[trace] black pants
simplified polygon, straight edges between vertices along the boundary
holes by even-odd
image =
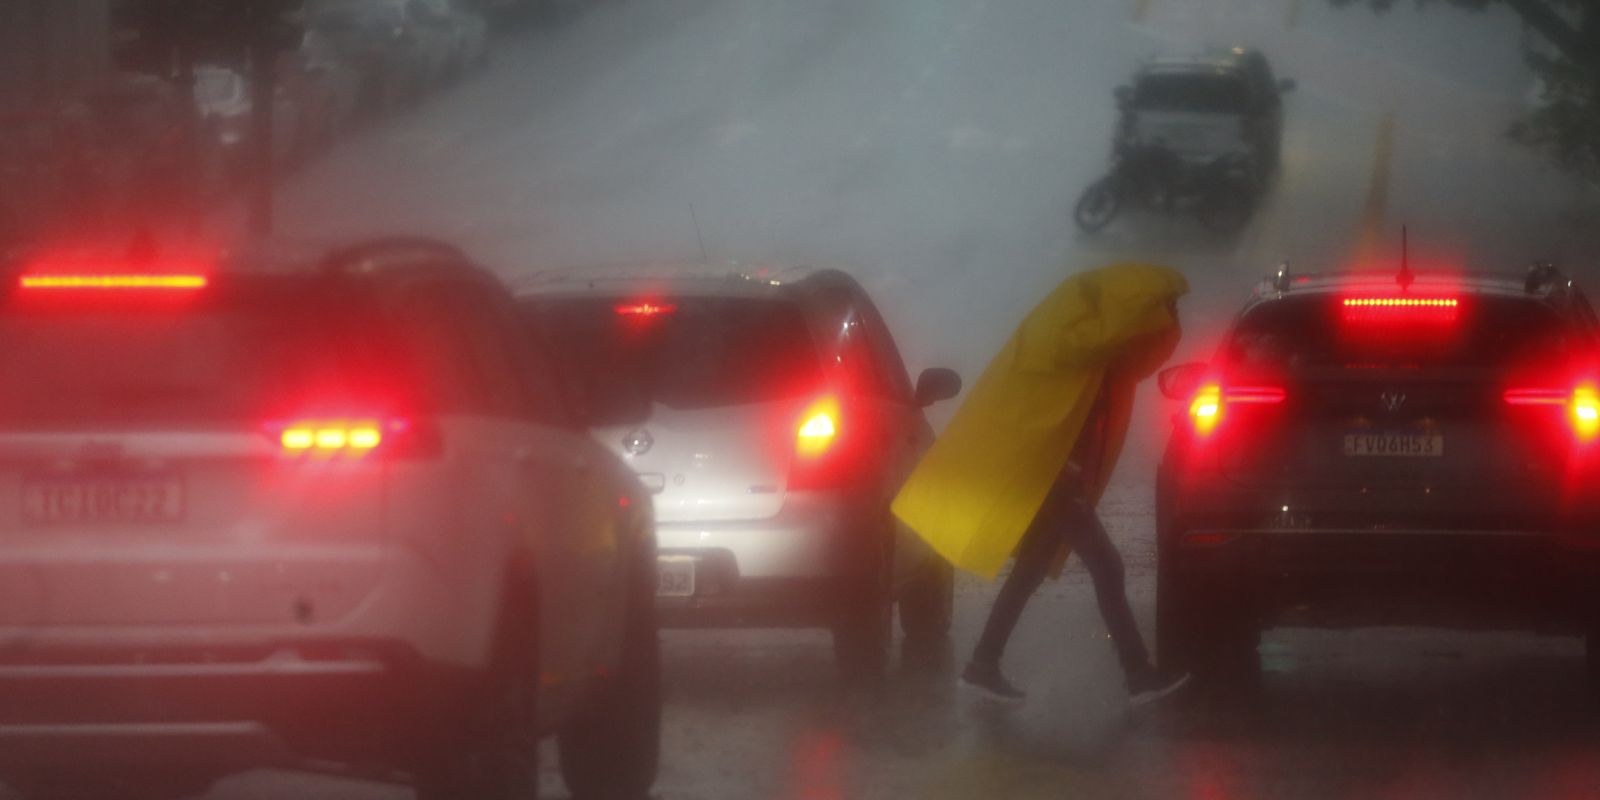
[[[1025,606],[1048,573],[1063,544],[1069,544],[1090,573],[1101,614],[1112,639],[1125,674],[1130,677],[1150,667],[1149,656],[1127,600],[1123,562],[1092,507],[1073,482],[1058,480],[1018,547],[1012,571],[999,592],[973,656],[973,662],[998,665],[1005,646]]]

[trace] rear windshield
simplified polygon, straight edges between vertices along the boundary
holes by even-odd
[[[1348,309],[1341,297],[1320,296],[1292,297],[1256,306],[1239,321],[1224,347],[1223,360],[1237,366],[1282,369],[1351,366],[1396,367],[1448,367],[1500,369],[1517,366],[1568,363],[1586,353],[1587,334],[1565,323],[1554,311],[1536,300],[1469,295],[1456,298],[1457,308],[1389,309]]]
[[[1173,75],[1148,75],[1139,80],[1135,89],[1133,106],[1139,110],[1242,114],[1247,110],[1249,95],[1248,85],[1242,77],[1227,75],[1201,74],[1177,74]]]
[[[792,304],[772,300],[737,298],[676,298],[652,301],[655,314],[637,313],[640,300],[616,298],[585,298],[542,302],[529,309],[528,322],[556,355],[563,378],[590,392],[629,391],[675,409],[699,409],[783,400],[814,391],[821,381],[821,364],[803,317]]]
[[[340,410],[367,412],[411,402],[392,363],[385,363],[371,327],[362,323],[348,310],[302,298],[209,303],[206,308],[124,308],[100,303],[95,309],[18,309],[14,301],[0,317],[0,365],[7,379],[0,382],[0,414],[7,426],[112,425],[150,423],[208,424],[263,423],[285,414]]]

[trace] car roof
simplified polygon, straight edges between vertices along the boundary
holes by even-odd
[[[1147,62],[1138,73],[1140,77],[1156,74],[1234,73],[1242,71],[1243,67],[1241,60],[1250,51],[1240,49],[1211,52],[1191,55],[1157,57]]]
[[[728,261],[675,261],[663,260],[570,267],[532,272],[507,281],[519,299],[558,296],[624,296],[639,293],[733,297],[779,297],[790,293],[795,285],[825,277],[840,278],[844,275],[836,270],[811,267]]]

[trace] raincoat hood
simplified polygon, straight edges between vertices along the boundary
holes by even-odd
[[[1122,263],[1076,274],[1062,282],[1030,313],[984,371],[948,425],[915,470],[892,504],[893,513],[954,565],[992,579],[1020,541],[1070,455],[1102,385],[1107,398],[1106,449],[1100,484],[1091,488],[1097,501],[1125,440],[1136,384],[1160,367],[1176,348],[1179,330],[1173,311],[1177,299],[1188,292],[1187,282],[1178,271],[1154,265]]]

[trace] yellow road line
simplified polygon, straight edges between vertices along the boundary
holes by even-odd
[[[1299,21],[1302,8],[1302,0],[1289,0],[1288,9],[1286,19],[1286,28],[1292,30],[1296,28]]]
[[[1133,19],[1134,23],[1143,23],[1152,4],[1153,0],[1135,0],[1134,6]]]
[[[1382,244],[1387,223],[1389,192],[1394,145],[1395,117],[1392,110],[1385,112],[1378,125],[1375,139],[1373,161],[1366,200],[1362,215],[1359,241],[1356,251],[1358,261],[1365,263],[1373,258]]]

